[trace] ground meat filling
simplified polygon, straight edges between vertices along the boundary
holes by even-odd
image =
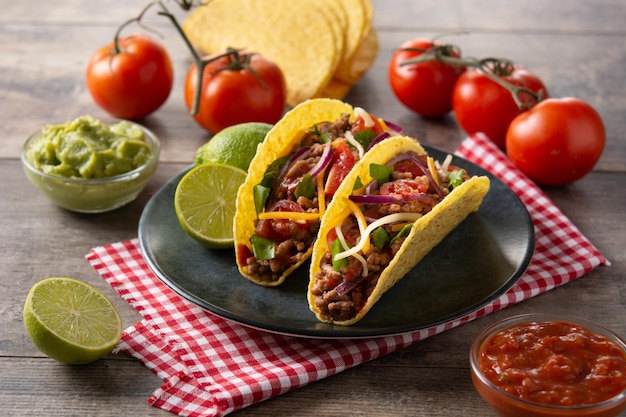
[[[354,318],[366,304],[368,298],[375,288],[382,273],[400,249],[405,237],[394,238],[400,231],[385,224],[385,229],[391,241],[381,249],[372,244],[367,252],[358,252],[366,260],[368,271],[367,277],[363,277],[363,266],[359,260],[352,256],[347,257],[347,264],[334,270],[330,253],[326,253],[320,264],[320,269],[316,274],[312,293],[315,297],[315,304],[321,315],[333,321],[346,321]],[[387,215],[406,212],[426,214],[449,193],[446,176],[439,177],[441,188],[438,193],[430,187],[428,176],[394,171],[390,182],[385,184],[385,193],[401,193],[408,188],[422,190],[426,195],[423,200],[399,203],[371,204],[364,204],[360,207],[365,216],[374,219],[383,217]],[[358,229],[355,218],[350,214],[342,224],[342,231],[346,240],[352,245],[361,237],[358,231],[355,236],[354,230]],[[379,192],[383,194],[383,185]]]
[[[400,248],[405,238],[398,238],[381,250],[372,245],[369,251],[363,254],[367,263],[368,273],[367,277],[362,277],[363,267],[360,261],[353,257],[347,257],[347,265],[341,267],[336,272],[333,266],[330,253],[326,253],[321,262],[321,268],[315,276],[316,281],[312,289],[316,306],[321,314],[335,321],[344,321],[354,318],[364,306],[368,298],[375,288],[381,274]],[[398,232],[392,232],[390,227],[385,227],[390,237],[394,237]],[[351,216],[350,220],[355,221]]]
[[[299,159],[290,166],[281,177],[274,180],[271,193],[266,202],[266,211],[302,211],[308,213],[315,213],[319,212],[317,195],[312,199],[302,196],[296,197],[295,192],[298,185],[306,174],[310,172],[322,155],[324,144],[330,141],[345,137],[345,132],[351,130],[352,124],[349,119],[349,114],[336,121],[320,123],[306,132],[302,138],[298,149],[307,146],[311,148],[305,158]],[[249,256],[246,260],[247,270],[249,274],[258,276],[269,282],[278,280],[283,273],[292,266],[300,261],[307,251],[311,249],[319,228],[319,221],[292,221],[284,219],[278,220],[257,220],[255,224],[255,233],[260,236],[266,237],[276,242],[274,259],[260,260],[253,256]],[[294,209],[293,203],[300,207]]]

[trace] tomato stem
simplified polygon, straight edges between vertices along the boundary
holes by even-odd
[[[189,40],[182,29],[176,18],[167,8],[161,0],[156,0],[147,4],[141,11],[138,16],[128,20],[121,25],[117,30],[114,39],[114,48],[112,56],[123,51],[119,44],[119,40],[123,29],[132,23],[136,23],[146,29],[150,30],[150,28],[142,24],[141,20],[149,9],[154,6],[158,6],[161,10],[157,12],[157,14],[168,18],[174,26],[177,31],[182,38],[191,54],[194,61],[198,69],[198,86],[201,86],[204,68],[208,63],[223,56],[233,54],[229,51],[222,55],[209,60],[202,60]],[[192,110],[192,115],[198,114],[201,88],[197,87],[196,93]],[[176,3],[184,10],[189,10],[194,4],[194,0],[176,0]]]
[[[191,54],[197,68],[197,86],[191,111],[191,115],[196,115],[199,110],[202,83],[205,67],[212,62],[225,57],[229,57],[229,65],[218,70],[234,70],[247,69],[257,78],[264,88],[268,88],[268,86],[259,74],[251,67],[250,62],[253,54],[246,54],[241,58],[240,50],[229,48],[224,53],[205,59],[201,58],[189,40],[175,17],[167,8],[161,0],[154,0],[146,5],[137,16],[124,22],[116,31],[114,39],[114,49],[111,56],[123,52],[119,42],[122,30],[132,23],[136,23],[146,29],[151,30],[149,27],[143,25],[141,21],[143,17],[150,8],[154,6],[158,6],[162,9],[157,14],[168,18],[182,38]],[[193,0],[175,0],[175,3],[179,5],[183,10],[189,10],[197,3]],[[201,6],[208,4],[211,0],[196,5]]]
[[[519,109],[523,110],[528,109],[544,99],[541,90],[538,94],[527,88],[516,86],[501,78],[511,74],[515,68],[515,64],[510,60],[503,58],[496,58],[490,57],[479,60],[475,58],[471,57],[460,58],[461,54],[460,48],[452,44],[436,44],[432,43],[430,48],[426,49],[416,48],[404,48],[403,50],[408,51],[419,52],[420,55],[400,63],[400,66],[411,65],[432,61],[438,61],[452,66],[459,71],[465,68],[475,68],[483,72],[488,78],[509,91]],[[524,101],[521,97],[525,97]]]
[[[430,49],[414,48],[402,48],[406,51],[419,52],[420,55],[399,64],[402,66],[416,64],[423,62],[434,61],[439,61],[450,65],[454,67],[459,71],[466,67],[468,59],[457,58],[462,55],[460,48],[452,44],[443,44],[437,45],[432,43]]]
[[[542,91],[536,93],[528,88],[515,86],[500,77],[509,75],[514,71],[515,67],[514,63],[508,59],[487,57],[479,61],[476,67],[486,75],[490,79],[509,91],[513,98],[517,106],[521,110],[531,109],[534,105],[543,100]],[[522,96],[528,97],[522,101]]]

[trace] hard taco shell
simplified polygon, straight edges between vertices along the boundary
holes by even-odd
[[[322,98],[308,100],[298,105],[284,115],[267,134],[263,142],[258,146],[256,154],[252,160],[245,180],[238,190],[237,199],[237,208],[234,219],[233,231],[238,267],[241,274],[250,280],[260,285],[267,286],[276,286],[282,284],[288,275],[310,258],[312,247],[307,251],[300,261],[286,270],[278,280],[272,281],[267,281],[256,275],[249,274],[245,265],[245,259],[239,259],[242,253],[239,249],[244,244],[251,252],[252,248],[250,240],[255,231],[255,221],[257,217],[254,202],[253,188],[261,181],[269,165],[277,159],[290,153],[293,147],[301,139],[303,132],[318,123],[338,120],[345,114],[350,114],[350,118],[354,120],[354,110],[352,106],[339,100]]]
[[[312,289],[316,282],[315,276],[320,269],[320,263],[328,249],[325,238],[327,231],[337,223],[335,218],[345,207],[344,199],[351,194],[355,181],[359,176],[363,184],[370,182],[372,178],[369,174],[369,167],[371,163],[384,164],[397,155],[408,152],[415,152],[420,155],[427,153],[415,139],[406,137],[395,137],[386,140],[373,147],[355,166],[345,179],[337,191],[333,200],[327,207],[312,253],[308,294],[309,307],[320,321],[345,326],[351,325],[362,319],[387,290],[394,286],[422,259],[470,214],[478,209],[490,186],[490,180],[484,176],[474,176],[457,187],[428,213],[416,221],[401,248],[379,277],[376,286],[363,307],[354,318],[343,321],[336,321],[321,315],[316,305]]]

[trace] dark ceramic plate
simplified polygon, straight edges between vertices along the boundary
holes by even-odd
[[[251,327],[289,335],[323,338],[353,338],[387,336],[413,331],[455,320],[492,302],[516,283],[529,263],[534,249],[534,228],[525,206],[507,186],[488,172],[471,162],[455,157],[453,163],[466,169],[471,175],[488,175],[491,180],[491,187],[479,210],[471,215],[436,247],[403,279],[387,292],[361,321],[349,327],[320,323],[309,309],[306,296],[309,264],[305,264],[280,287],[261,287],[242,277],[235,264],[234,251],[206,249],[186,234],[180,226],[174,210],[174,196],[176,187],[184,172],[171,179],[148,202],[139,222],[139,238],[142,251],[149,266],[159,279],[184,298],[213,313]],[[426,147],[427,151],[437,160],[443,160],[446,154],[438,150]]]

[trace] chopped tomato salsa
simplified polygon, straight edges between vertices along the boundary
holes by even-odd
[[[483,345],[480,352],[480,367],[484,375],[495,385],[504,391],[520,398],[537,403],[560,406],[578,406],[598,403],[610,399],[626,389],[626,352],[617,343],[582,326],[563,321],[522,323],[494,334]]]

